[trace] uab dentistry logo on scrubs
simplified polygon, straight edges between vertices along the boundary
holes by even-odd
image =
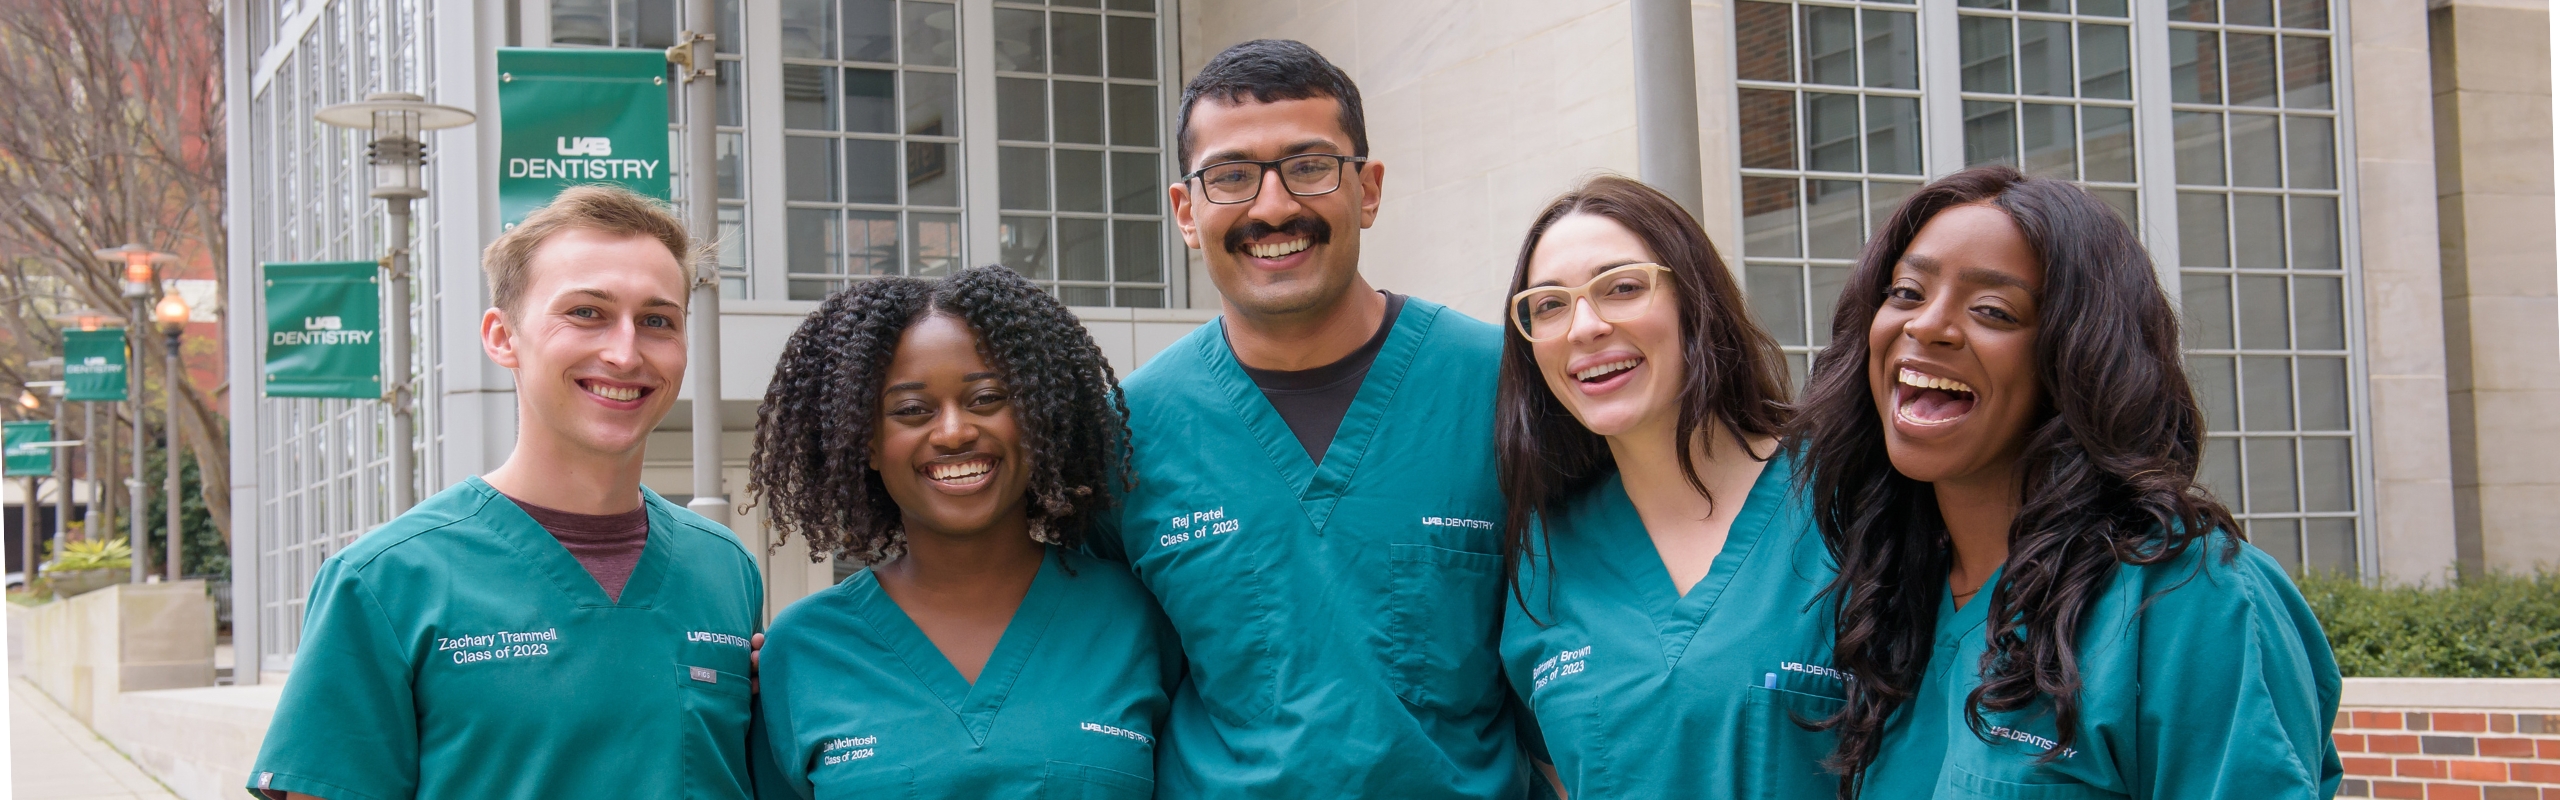
[[[490,634],[435,638],[437,652],[452,652],[452,663],[465,664],[513,658],[537,657],[551,655],[551,646],[561,641],[555,627],[538,631],[524,632],[500,631]]]
[[[748,639],[731,634],[701,631],[689,631],[686,636],[687,642],[700,642],[732,646],[743,649],[748,648],[750,644]]]

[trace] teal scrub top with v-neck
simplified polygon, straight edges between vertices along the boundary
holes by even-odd
[[[973,686],[865,569],[787,608],[776,620],[762,652],[761,699],[765,729],[786,792],[766,791],[763,796],[858,800],[1045,800],[1145,800],[1154,796],[1155,742],[1181,669],[1175,643],[1153,601],[1122,565],[1052,548]]]
[[[1831,752],[1836,737],[1794,724],[1831,715],[1842,707],[1843,680],[1831,663],[1831,613],[1822,592],[1836,571],[1801,495],[1790,487],[1795,459],[1782,454],[1766,464],[1742,503],[1707,574],[1685,594],[1678,593],[1618,474],[1612,474],[1542,523],[1518,569],[1522,598],[1506,604],[1501,653],[1512,689],[1531,711],[1559,780],[1571,798],[1818,798],[1831,796],[1838,783],[1818,763]]]
[[[762,589],[756,563],[728,530],[642,489],[649,537],[618,601],[611,598],[555,538],[506,497],[475,476],[428,499],[334,555],[321,566],[309,596],[302,641],[248,784],[253,791],[297,792],[331,800],[396,800],[404,798],[744,798],[752,793],[746,744],[750,718],[749,638],[761,629]]]
[[[2221,558],[2232,537],[2220,532],[2195,540],[2179,557],[2158,565],[2119,565],[2112,582],[2087,611],[2076,648],[2082,686],[2079,733],[2058,759],[2039,762],[2057,743],[2054,716],[2043,702],[2015,712],[1986,712],[1982,736],[1970,729],[1963,704],[1980,681],[1980,661],[1987,649],[1985,611],[2002,573],[1962,608],[1942,600],[1940,638],[1920,692],[1889,727],[1863,797],[2016,798],[2071,800],[2251,797],[2256,800],[2330,797],[2344,775],[2331,733],[2339,702],[2341,679],[2325,636],[2294,583],[2272,556],[2245,544],[2229,563]]]
[[[1163,605],[1189,659],[1189,677],[1175,697],[1158,774],[1168,796],[1224,798],[1374,798],[1471,800],[1522,797],[1527,778],[1501,676],[1497,634],[1505,588],[1498,539],[1503,504],[1494,473],[1494,393],[1501,342],[1498,328],[1419,298],[1408,298],[1319,465],[1234,358],[1219,320],[1174,343],[1124,382],[1133,434],[1135,483],[1097,549],[1116,550]]]

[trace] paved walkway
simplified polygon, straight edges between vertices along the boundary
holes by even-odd
[[[175,798],[172,793],[107,744],[38,689],[12,675],[9,684],[11,787],[16,800],[94,800],[137,798]]]

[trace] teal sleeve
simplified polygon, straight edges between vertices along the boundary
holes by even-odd
[[[814,800],[814,786],[806,773],[806,765],[797,752],[797,738],[787,696],[788,666],[770,661],[776,653],[764,652],[766,676],[756,704],[756,719],[751,722],[750,749],[758,754],[750,756],[752,770],[755,776],[757,800]]]
[[[2300,605],[2298,593],[2281,573],[2268,577],[2247,558],[2226,567],[2219,565],[2191,578],[2195,582],[2237,583],[2215,592],[2167,591],[2149,616],[2141,649],[2143,683],[2139,693],[2138,781],[2129,787],[2137,798],[2206,798],[2248,796],[2256,800],[2327,797],[2336,786],[2339,763],[2331,733],[2337,702],[2335,667],[2315,622],[2306,630],[2287,607]],[[2175,603],[2179,595],[2216,598],[2206,602]]]
[[[413,670],[390,616],[356,571],[333,559],[319,572],[309,597],[302,642],[250,779],[250,791],[297,792],[331,800],[401,800],[415,796],[419,779],[418,717],[412,687]]]
[[[755,800],[811,800],[807,793],[793,790],[791,779],[780,769],[767,729],[761,702],[752,713],[748,733],[747,751]]]

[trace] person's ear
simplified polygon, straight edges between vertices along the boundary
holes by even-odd
[[[1204,249],[1201,243],[1201,237],[1197,222],[1193,214],[1193,206],[1189,191],[1188,180],[1169,185],[1167,190],[1169,203],[1173,211],[1173,216],[1185,244],[1188,248],[1196,250]]]
[[[516,369],[520,363],[516,348],[517,343],[516,334],[502,309],[493,307],[484,311],[480,332],[485,354],[495,363],[509,369]]]
[[[1376,219],[1382,196],[1384,165],[1380,162],[1372,160],[1361,164],[1358,172],[1361,195],[1359,199],[1360,205],[1360,227],[1364,229],[1371,227]]]

